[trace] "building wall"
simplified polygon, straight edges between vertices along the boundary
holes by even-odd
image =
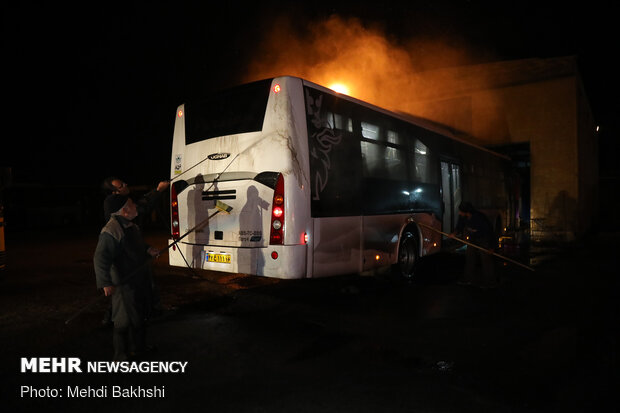
[[[491,144],[530,142],[531,167],[530,171],[531,181],[530,228],[532,238],[536,240],[547,240],[570,241],[574,239],[580,227],[577,216],[579,193],[579,166],[577,126],[577,103],[576,84],[574,76],[493,90],[502,104],[502,110],[505,114],[509,142],[502,142],[501,137],[493,143],[493,137],[487,135],[486,140]],[[472,130],[474,136],[483,131]],[[474,119],[479,118],[474,112]]]
[[[577,75],[573,75],[500,87],[469,91],[459,96],[432,101],[419,102],[415,108],[415,114],[451,127],[467,136],[477,144],[493,146],[530,142],[531,180],[530,229],[533,240],[550,241],[573,241],[592,227],[596,209],[596,189],[598,180],[596,163],[597,149],[592,143],[594,127],[588,103]]]

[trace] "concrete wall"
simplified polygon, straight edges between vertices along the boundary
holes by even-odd
[[[414,104],[415,114],[449,126],[463,133],[476,143],[488,146],[530,142],[531,160],[531,219],[530,226],[532,239],[544,241],[571,241],[587,232],[596,225],[598,174],[597,154],[598,150],[591,111],[577,71],[567,76],[564,64],[564,71],[557,77],[546,75],[543,80],[522,81],[466,90],[459,88],[458,96],[449,97],[444,93],[441,100],[428,100]],[[537,61],[537,68],[542,67]]]
[[[531,181],[530,227],[532,238],[538,240],[553,239],[570,241],[574,239],[577,229],[577,200],[579,195],[578,174],[577,131],[575,78],[563,78],[495,90],[503,103],[511,142],[530,142],[531,167],[530,171]]]

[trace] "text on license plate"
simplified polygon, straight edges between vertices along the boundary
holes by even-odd
[[[207,262],[226,263],[231,263],[231,255],[229,254],[224,254],[206,253],[206,260]]]

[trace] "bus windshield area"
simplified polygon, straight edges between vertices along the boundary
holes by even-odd
[[[267,79],[213,94],[208,99],[185,104],[185,116],[186,144],[190,144],[216,137],[242,133],[254,132],[262,130],[263,123],[272,79]]]

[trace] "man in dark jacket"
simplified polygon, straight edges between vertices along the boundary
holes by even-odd
[[[145,350],[145,321],[151,309],[151,289],[148,264],[151,258],[158,255],[159,251],[145,244],[139,229],[132,221],[138,214],[136,205],[127,195],[113,194],[106,198],[105,207],[112,211],[111,217],[100,233],[94,257],[94,263],[97,287],[103,289],[104,295],[112,297],[112,320],[114,324],[113,340],[114,348],[114,360],[120,361],[127,360],[132,354],[138,355]]]
[[[156,207],[160,200],[164,192],[170,185],[170,181],[160,181],[156,188],[148,192],[138,199],[132,198],[136,205],[139,217],[143,217],[140,225],[145,224],[145,220]],[[131,196],[129,187],[125,181],[115,176],[110,176],[103,181],[101,187],[105,195],[118,194],[126,196]],[[153,300],[153,316],[162,313],[162,308],[158,289],[153,278],[151,280],[152,292],[151,296]],[[111,321],[111,310],[109,307],[104,314],[102,324],[107,326]],[[104,219],[107,224],[113,211],[106,206],[104,201]]]
[[[464,202],[459,205],[459,217],[455,231],[452,235],[459,234],[462,239],[466,239],[471,243],[488,250],[491,252],[497,247],[496,237],[493,228],[486,215],[474,208],[472,204],[468,202]],[[482,288],[495,288],[497,285],[494,262],[492,255],[474,247],[468,246],[466,254],[466,265],[463,279],[457,283],[465,285],[477,284]],[[482,268],[482,280],[476,272],[477,261],[480,261]]]

